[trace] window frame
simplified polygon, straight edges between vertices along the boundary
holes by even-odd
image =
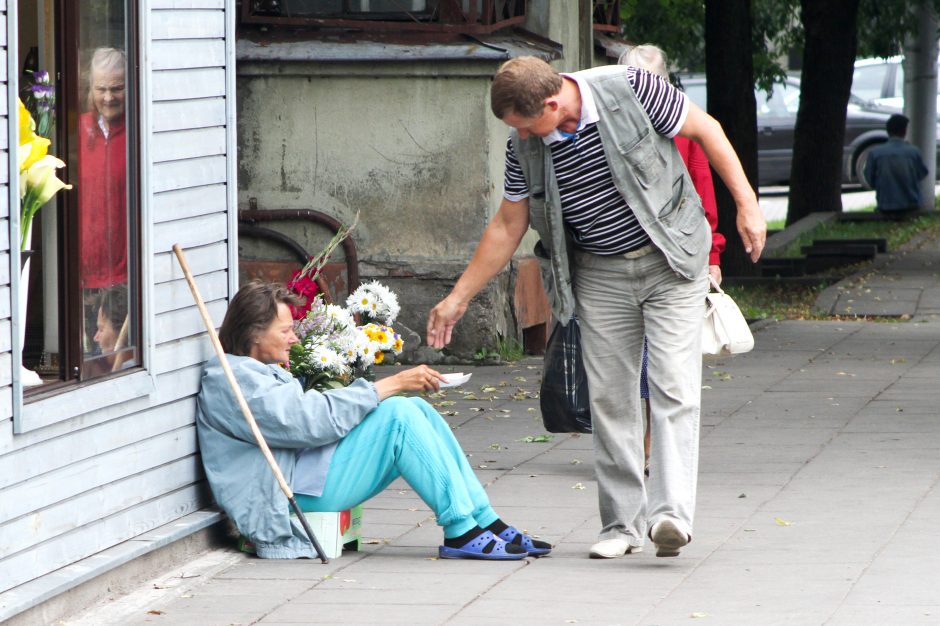
[[[126,43],[128,92],[134,94],[127,103],[128,187],[128,206],[137,208],[131,237],[136,237],[137,256],[128,255],[128,274],[136,276],[138,287],[135,294],[139,329],[138,343],[141,365],[131,369],[85,380],[75,375],[26,391],[20,379],[23,346],[20,341],[20,326],[27,321],[19,318],[20,298],[20,277],[18,272],[10,272],[11,391],[14,434],[20,434],[153,394],[156,389],[156,376],[151,365],[154,352],[152,332],[154,318],[152,308],[152,231],[150,210],[149,147],[144,138],[149,137],[150,103],[150,77],[141,64],[149,50],[147,11],[141,10],[137,2],[125,0],[127,15]],[[7,14],[7,81],[8,135],[15,143],[18,132],[17,97],[19,91],[18,2],[9,2]],[[9,252],[11,270],[20,266],[20,251],[17,245],[19,229],[19,178],[14,147],[11,143],[8,168]],[[67,33],[61,22],[77,10],[70,0],[63,0],[57,5],[56,46],[78,45],[77,27],[70,24]],[[63,351],[74,350],[81,340],[81,316],[64,317]],[[79,297],[78,272],[66,272],[61,275],[60,289],[63,296]],[[77,54],[60,54],[62,85],[69,84],[68,72],[75,76]],[[77,229],[69,227],[68,231],[72,246],[77,244]],[[73,98],[79,97],[76,90],[64,90]],[[63,300],[64,306],[75,308],[73,303]],[[61,261],[67,264],[69,259],[62,255]],[[63,367],[71,367],[71,359]]]
[[[429,20],[408,19],[409,11],[398,12],[400,19],[388,19],[388,14],[378,13],[370,18],[349,16],[337,17],[289,16],[267,12],[260,6],[265,0],[243,0],[239,18],[242,25],[330,28],[380,32],[414,32],[483,35],[512,26],[521,26],[526,18],[529,0],[469,0],[469,11],[465,12],[461,9],[462,0],[438,0],[439,6],[431,11],[432,16],[437,11],[436,19]],[[507,4],[513,15],[505,19],[498,19],[494,15],[497,3]]]
[[[593,0],[593,12],[592,27],[594,31],[601,32],[621,34],[622,30],[622,25],[620,0]]]

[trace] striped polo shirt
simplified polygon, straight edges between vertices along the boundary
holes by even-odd
[[[576,81],[581,95],[581,118],[574,137],[565,137],[556,129],[542,140],[550,149],[558,184],[564,221],[576,247],[582,250],[604,256],[622,254],[650,243],[650,239],[638,222],[633,212],[615,187],[605,157],[597,125],[598,113],[590,87],[576,74],[561,74]],[[624,69],[641,105],[649,117],[656,132],[670,138],[675,136],[685,121],[688,110],[688,101],[685,95],[660,76],[629,66]],[[504,197],[513,202],[528,198],[529,192],[522,170],[516,157],[510,140],[507,144],[504,189]]]

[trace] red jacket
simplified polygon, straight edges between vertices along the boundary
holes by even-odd
[[[725,249],[726,240],[724,236],[716,231],[718,222],[717,207],[712,177],[709,162],[701,146],[689,139],[677,135],[674,140],[677,147],[690,175],[693,184],[701,199],[706,217],[711,227],[712,233],[712,243],[709,258],[709,265],[720,265],[720,253]]]
[[[83,288],[103,288],[127,281],[127,214],[126,181],[127,169],[126,136],[124,123],[111,125],[107,139],[98,125],[96,112],[88,112],[79,117],[78,181],[77,186],[79,202],[78,211],[81,284]]]

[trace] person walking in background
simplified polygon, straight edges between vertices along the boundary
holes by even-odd
[[[694,187],[700,198],[712,233],[708,264],[709,275],[717,284],[721,283],[720,255],[725,248],[726,238],[717,231],[718,221],[717,205],[711,171],[708,159],[700,145],[683,136],[675,136],[673,140],[688,171]],[[665,79],[670,80],[666,55],[659,47],[649,44],[630,47],[618,59],[618,64],[638,67],[658,75]],[[640,396],[645,401],[646,431],[644,442],[646,473],[649,476],[649,465],[651,441],[650,431],[651,421],[648,378],[648,348],[644,339],[643,358],[640,381]]]
[[[919,182],[927,175],[928,171],[918,148],[905,141],[909,119],[901,114],[894,114],[885,122],[889,140],[872,150],[865,165],[864,173],[867,180],[876,192],[876,210],[888,216],[900,218],[913,211],[920,209],[922,199]]]
[[[491,85],[491,110],[511,128],[507,149],[504,197],[465,271],[449,294],[428,314],[428,345],[443,348],[474,295],[508,263],[531,223],[541,238],[536,251],[550,267],[549,294],[555,319],[568,324],[576,312],[580,320],[584,360],[589,380],[601,522],[603,527],[589,555],[608,559],[641,550],[647,536],[656,544],[657,556],[675,556],[691,540],[697,480],[701,377],[701,330],[710,237],[702,206],[672,139],[677,133],[699,142],[736,201],[738,231],[753,262],[759,258],[766,239],[766,226],[754,193],[720,125],[665,80],[642,69],[613,65],[563,75],[536,57],[519,57],[502,64]],[[639,408],[639,377],[644,335],[649,339],[652,415],[652,454],[656,460],[647,485],[643,473],[643,418]]]

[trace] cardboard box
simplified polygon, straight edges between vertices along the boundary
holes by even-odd
[[[358,551],[361,538],[363,507],[359,505],[351,509],[334,513],[305,512],[305,516],[327,558],[333,559],[341,556],[344,549]],[[296,515],[291,515],[292,521],[300,525],[296,520]]]
[[[358,551],[360,547],[363,509],[360,505],[344,511],[323,513],[315,512],[306,512],[305,516],[326,557],[332,559],[340,557],[344,549]],[[255,553],[254,545],[245,537],[240,536],[238,546],[242,552]],[[292,514],[291,521],[302,528],[300,522],[296,520],[296,515]]]

